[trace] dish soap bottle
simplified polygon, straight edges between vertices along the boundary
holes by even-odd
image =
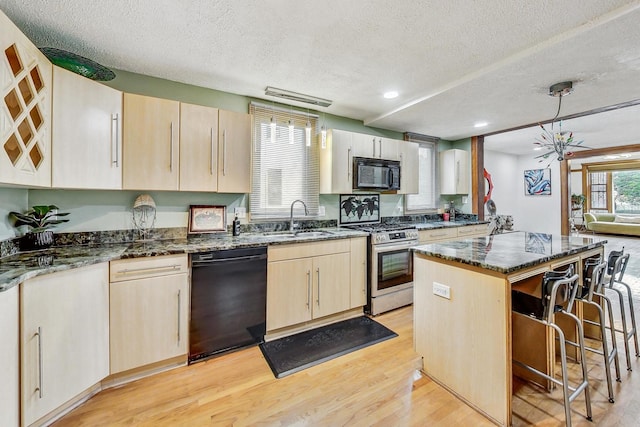
[[[240,221],[238,218],[237,213],[232,224],[232,235],[235,236],[239,236],[240,234]]]

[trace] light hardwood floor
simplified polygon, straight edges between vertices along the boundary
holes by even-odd
[[[341,357],[281,379],[275,379],[257,346],[189,366],[178,368],[119,387],[103,391],[57,422],[54,426],[115,426],[122,425],[177,426],[490,426],[489,421],[418,371],[420,360],[413,351],[412,308],[407,307],[377,316],[376,320],[398,333],[398,337]],[[573,422],[575,426],[640,426],[640,359],[633,358],[633,372],[626,371],[626,364],[621,354],[622,382],[615,384],[616,403],[608,403],[602,359],[589,353],[589,378],[592,391],[593,423],[586,420],[583,399],[578,399],[572,404]],[[538,388],[514,379],[513,425],[559,426],[565,423],[560,389],[548,394]],[[636,312],[640,304],[640,239],[598,236],[610,240],[606,250],[617,249],[623,245],[631,255],[626,281],[635,288]],[[623,352],[621,338],[618,347]],[[578,372],[574,365],[572,375]]]

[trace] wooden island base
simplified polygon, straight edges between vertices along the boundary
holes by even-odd
[[[510,233],[510,237],[496,236],[475,238],[462,241],[425,245],[414,248],[414,348],[423,358],[423,372],[498,425],[511,426],[512,384],[512,373],[548,386],[545,382],[512,367],[512,360],[522,361],[552,375],[555,367],[555,338],[544,326],[526,316],[512,312],[511,291],[516,289],[539,296],[541,278],[545,271],[564,268],[573,263],[580,276],[583,262],[587,258],[602,254],[604,241],[594,243],[591,238],[584,242],[558,236],[562,250],[558,250],[551,256],[524,254],[516,255],[512,265],[505,266],[504,252],[518,239],[524,242],[523,233]],[[491,252],[477,249],[493,247],[499,262],[492,263]],[[575,336],[575,332],[569,329],[566,334]]]

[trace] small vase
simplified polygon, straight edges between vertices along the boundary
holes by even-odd
[[[49,230],[33,233],[28,233],[23,236],[21,240],[20,246],[23,251],[46,249],[53,245],[54,241],[53,232]]]

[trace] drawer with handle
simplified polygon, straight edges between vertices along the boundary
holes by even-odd
[[[485,236],[489,234],[488,224],[479,224],[475,225],[472,225],[460,227],[458,229],[457,235],[460,237],[466,237]]]
[[[110,282],[118,282],[128,280],[170,275],[188,272],[188,259],[187,254],[179,254],[177,255],[171,255],[148,257],[125,259],[112,261],[110,264]]]
[[[457,232],[455,228],[439,228],[441,229],[421,230],[419,232],[419,242],[422,243],[430,243],[430,242],[454,239],[457,237]]]

